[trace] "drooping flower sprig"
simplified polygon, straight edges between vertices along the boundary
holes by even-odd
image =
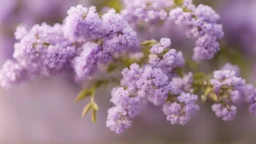
[[[211,103],[213,112],[225,121],[229,121],[234,119],[238,108],[243,103],[248,103],[250,113],[256,114],[256,92],[254,87],[246,82],[240,75],[240,71],[238,67],[228,63],[222,69],[214,71],[212,74],[205,73],[199,69],[193,69],[187,64],[192,63],[200,66],[200,60],[213,58],[215,54],[219,51],[219,41],[223,35],[222,26],[216,23],[220,18],[209,6],[201,5],[195,6],[191,0],[176,0],[172,1],[160,0],[141,0],[134,3],[129,3],[125,1],[126,6],[119,15],[113,8],[103,14],[99,14],[94,6],[88,8],[80,5],[72,7],[67,11],[68,15],[65,19],[62,24],[57,24],[50,26],[45,23],[40,25],[36,25],[29,29],[22,27],[17,28],[15,35],[17,41],[14,46],[13,59],[6,61],[0,71],[0,85],[4,88],[9,88],[27,81],[33,78],[41,76],[54,76],[66,71],[68,72],[72,71],[77,82],[86,82],[91,84],[83,89],[76,98],[75,101],[80,101],[86,98],[90,98],[90,102],[83,109],[82,116],[85,116],[90,110],[92,113],[92,121],[96,122],[96,113],[99,108],[95,101],[95,93],[99,87],[112,83],[116,85],[112,90],[110,102],[114,104],[108,111],[106,126],[116,133],[122,133],[132,125],[132,120],[141,113],[143,108],[149,103],[162,108],[163,113],[171,124],[186,125],[200,109],[198,103],[199,99]],[[141,41],[133,27],[142,21],[150,25],[172,19],[177,24],[185,25],[188,29],[189,35],[197,38],[196,45],[194,49],[194,55],[187,59],[194,58],[195,62],[186,60],[182,52],[172,47],[172,43],[170,39],[164,37],[159,40],[151,40]],[[117,75],[117,71],[121,73],[121,76]]]
[[[213,58],[216,53],[220,50],[220,45],[219,41],[224,35],[223,29],[221,24],[218,24],[220,17],[211,7],[201,4],[197,6],[193,5],[192,0],[139,0],[132,3],[128,0],[124,0],[124,8],[120,13],[135,27],[143,27],[160,25],[172,21],[176,24],[187,28],[187,36],[192,39],[193,37],[197,39],[195,44],[194,51],[193,59],[197,61],[204,60],[208,60]]]

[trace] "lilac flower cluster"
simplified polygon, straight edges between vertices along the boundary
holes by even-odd
[[[170,49],[171,41],[167,38],[162,38],[159,43],[154,44],[150,49],[151,54],[149,56],[149,63],[141,67],[137,64],[131,64],[130,69],[126,68],[122,71],[123,78],[121,80],[121,87],[114,88],[112,91],[112,97],[111,101],[116,106],[110,109],[109,110],[108,115],[107,126],[113,131],[117,133],[121,133],[127,128],[131,126],[131,119],[139,114],[144,101],[147,101],[157,106],[163,106],[163,111],[166,116],[167,114],[167,120],[174,124],[186,124],[194,114],[196,112],[199,110],[199,106],[195,103],[197,100],[197,96],[189,92],[192,85],[193,80],[192,73],[189,73],[182,78],[175,75],[173,69],[180,67],[184,65],[184,59],[181,52],[178,52],[174,49]]]
[[[168,15],[168,13],[167,11],[171,9],[174,5],[174,1],[172,0],[137,0],[133,2],[132,2],[129,0],[123,0],[124,5],[124,9],[121,12],[121,13],[126,20],[128,20],[128,22],[134,24],[134,25],[153,24],[159,24],[167,19]]]
[[[0,71],[0,85],[5,88],[9,88],[20,83],[24,81],[28,78],[28,74],[25,68],[23,67],[19,64],[11,60],[9,60],[5,62],[1,70]]]
[[[193,74],[191,73],[187,73],[189,74],[184,75],[182,78],[177,76],[173,77],[171,81],[170,82],[170,93],[173,95],[179,95],[183,92],[187,92],[188,93],[193,92],[192,89],[193,78]]]
[[[37,25],[33,26],[30,30],[27,30],[23,27],[18,28],[15,34],[16,38],[19,41],[15,43],[13,56],[14,60],[10,61],[7,61],[1,71],[3,71],[0,76],[5,80],[1,84],[2,87],[10,87],[12,83],[14,85],[20,83],[22,80],[22,78],[27,80],[29,75],[29,77],[40,75],[44,75],[48,76],[50,75],[54,75],[62,71],[69,65],[69,61],[75,56],[76,52],[76,48],[65,38],[63,36],[62,26],[59,24],[54,25],[52,27],[44,23],[41,25]],[[9,72],[12,76],[3,72],[7,70],[7,64],[9,67]],[[24,73],[28,73],[24,78]]]
[[[249,112],[256,116],[256,90],[251,84],[246,84],[244,79],[240,77],[240,70],[238,66],[228,63],[219,70],[213,71],[213,77],[211,80],[205,73],[199,72],[195,67],[191,73],[192,67],[196,65],[198,61],[213,58],[220,48],[219,42],[223,35],[222,25],[218,24],[219,16],[211,7],[202,4],[195,6],[191,0],[137,0],[133,2],[124,0],[125,7],[119,15],[115,10],[111,9],[103,13],[97,13],[96,7],[92,6],[88,8],[81,5],[69,8],[67,15],[62,24],[57,24],[50,26],[45,23],[35,25],[29,29],[24,26],[19,26],[14,34],[17,41],[14,46],[13,60],[7,60],[0,71],[0,87],[9,88],[37,76],[53,76],[65,71],[71,71],[75,73],[76,80],[80,81],[91,80],[92,86],[83,90],[78,96],[78,101],[91,95],[91,102],[84,107],[83,115],[92,110],[92,117],[94,122],[98,108],[94,100],[95,92],[99,86],[110,83],[113,80],[120,79],[120,85],[112,89],[110,102],[115,105],[108,110],[106,125],[110,130],[119,134],[124,132],[127,128],[131,127],[133,118],[139,115],[146,104],[150,103],[158,107],[161,107],[167,121],[173,124],[186,125],[199,109],[199,105],[197,104],[198,96],[202,94],[203,100],[213,100],[212,108],[216,116],[221,118],[225,121],[229,121],[234,119],[237,113],[238,106],[246,101],[249,105]],[[194,61],[186,61],[182,52],[172,48],[172,41],[168,38],[162,38],[158,41],[150,40],[141,43],[141,48],[140,50],[137,33],[131,28],[141,24],[153,26],[169,20],[169,18],[179,25],[185,25],[188,29],[188,36],[196,38],[196,44],[193,57]],[[104,77],[107,73],[106,79],[96,77],[103,67]],[[122,79],[118,75],[114,75],[116,71],[122,69]],[[115,67],[113,71],[111,66]]]
[[[197,100],[197,96],[190,93],[187,93],[183,92],[177,97],[177,101],[171,102],[166,102],[163,106],[163,111],[166,116],[167,116],[167,120],[171,122],[171,124],[176,124],[185,125],[191,118],[199,109],[199,106],[195,103]]]
[[[143,101],[144,98],[139,94],[138,89],[136,85],[137,81],[139,81],[141,74],[142,76],[143,70],[136,64],[131,64],[130,69],[126,68],[122,71],[123,77],[121,81],[121,86],[123,87],[117,87],[112,89],[112,94],[111,92],[112,97],[110,101],[115,105],[115,106],[109,109],[108,111],[108,115],[107,119],[106,126],[110,128],[110,130],[115,132],[119,134],[123,132],[124,132],[124,130],[130,127],[132,123],[132,118],[133,118],[139,114],[141,110]]]
[[[76,53],[76,48],[65,38],[63,36],[62,26],[59,24],[57,24],[52,27],[44,23],[41,25],[36,25],[31,28],[31,30],[27,31],[23,28],[24,29],[18,29],[15,34],[18,41],[20,42],[15,43],[14,48],[15,50],[13,54],[13,58],[17,60],[23,67],[27,69],[28,72],[32,74],[47,75],[51,75],[56,74],[62,71],[68,63],[70,59],[74,57]]]
[[[245,96],[245,100],[249,105],[249,110],[248,108],[249,112],[253,115],[256,115],[256,91],[255,87],[251,84],[246,84],[243,88],[243,95]]]
[[[97,71],[100,65],[108,63],[114,58],[118,57],[118,54],[126,52],[131,52],[137,50],[138,42],[136,34],[130,27],[128,23],[118,14],[114,10],[110,10],[100,17],[96,11],[95,7],[86,8],[79,5],[76,7],[71,7],[68,13],[68,15],[63,25],[59,24],[55,24],[54,26],[50,26],[44,23],[40,25],[35,25],[29,30],[22,26],[18,27],[14,37],[19,41],[15,43],[13,56],[14,60],[14,65],[18,64],[23,69],[27,72],[29,76],[46,76],[58,74],[67,68],[73,68],[76,73],[76,77],[80,80],[92,75]],[[8,81],[7,75],[2,74],[3,80]],[[6,83],[12,83],[15,81],[11,77],[10,82],[4,82]],[[23,71],[15,70],[12,71],[24,73]],[[16,74],[17,76],[24,74]],[[18,66],[12,66],[16,68]],[[18,76],[16,82],[18,82]]]
[[[15,43],[15,39],[13,36],[13,32],[15,31],[15,27],[20,24],[24,24],[30,28],[31,27],[36,23],[43,23],[41,22],[52,23],[61,22],[61,20],[65,15],[67,10],[70,6],[75,5],[78,3],[82,3],[85,4],[89,2],[88,0],[82,2],[78,0],[32,0],[34,1],[28,0],[3,0],[0,2],[4,3],[0,6],[0,25],[1,29],[0,34],[0,39],[1,43],[0,48],[0,57],[3,58],[10,58],[12,54],[13,50],[13,44]]]
[[[178,68],[184,66],[185,61],[183,57],[182,52],[178,52],[176,49],[171,49],[171,40],[167,38],[162,38],[159,43],[153,45],[151,49],[150,50],[149,60],[149,64],[153,66],[154,67],[161,68],[165,73],[170,75],[175,68]]]
[[[112,9],[105,13],[100,17],[96,11],[96,7],[91,7],[87,8],[80,5],[76,6],[77,7],[72,7],[68,12],[68,16],[65,20],[64,29],[65,36],[72,37],[70,38],[81,42],[85,42],[82,47],[82,51],[78,57],[74,59],[73,63],[76,74],[79,79],[83,79],[93,75],[95,71],[97,71],[100,65],[108,63],[112,61],[118,54],[129,51],[136,51],[138,47],[138,42],[136,32],[132,30],[128,23],[118,14]]]
[[[222,68],[222,70],[227,70],[234,71],[236,75],[236,76],[240,76],[240,68],[236,65],[234,65],[230,63],[226,63]]]
[[[245,85],[245,80],[241,78],[236,76],[236,72],[231,70],[218,70],[213,73],[213,78],[210,82],[213,87],[213,90],[217,97],[217,101],[216,103],[212,105],[212,109],[215,113],[217,117],[221,117],[224,121],[229,121],[234,119],[237,112],[237,106],[243,97],[243,89]]]
[[[192,2],[192,0],[184,0],[182,6],[174,9],[170,11],[169,15],[170,19],[175,21],[176,24],[181,25],[187,26],[189,28],[188,35],[189,37],[193,37],[197,38],[196,43],[196,47],[195,45],[193,59],[196,60],[212,59],[216,53],[220,50],[220,45],[218,41],[222,38],[224,34],[223,32],[222,25],[216,23],[219,19],[219,16],[211,7],[201,4],[196,7]]]

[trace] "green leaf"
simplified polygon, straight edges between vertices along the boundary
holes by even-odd
[[[107,72],[111,72],[117,68],[117,64],[113,63],[109,64],[107,68]]]
[[[95,123],[97,119],[97,110],[93,109],[92,112],[91,119],[93,123]]]
[[[175,4],[178,5],[182,5],[184,0],[174,0]]]
[[[214,93],[211,93],[209,94],[211,99],[215,102],[219,101],[218,100],[218,96]]]
[[[107,3],[107,7],[108,6],[115,9],[117,12],[120,12],[122,8],[122,5],[121,0],[111,0]]]
[[[94,86],[95,88],[99,88],[101,86],[105,83],[107,82],[103,80],[99,80],[95,82]]]
[[[93,103],[91,104],[93,109],[96,110],[100,109],[99,108],[98,106],[95,102],[91,102]]]
[[[81,116],[84,117],[92,107],[92,103],[88,103],[84,108],[82,112]]]
[[[178,68],[174,69],[174,71],[178,76],[183,77],[184,75],[184,74],[181,68]]]
[[[207,101],[207,97],[209,96],[205,95],[202,95],[201,98],[202,101],[205,102]]]
[[[198,66],[196,62],[192,60],[188,60],[187,62],[186,60],[186,64],[188,67],[189,68],[192,70],[197,71],[198,70]]]
[[[194,81],[195,80],[204,79],[207,75],[206,74],[202,72],[197,72],[199,73],[194,73],[193,76]]]
[[[75,102],[78,102],[89,96],[91,96],[93,93],[92,89],[83,89],[77,96],[75,99]]]
[[[157,43],[157,41],[153,39],[151,40],[147,40],[142,42],[141,45],[146,46],[151,46]]]

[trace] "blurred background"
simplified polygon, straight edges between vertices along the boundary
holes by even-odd
[[[205,104],[201,105],[201,111],[192,120],[187,126],[174,126],[169,124],[166,120],[160,109],[150,105],[134,120],[132,128],[128,129],[126,133],[118,135],[110,131],[105,125],[107,114],[107,109],[113,106],[109,103],[111,86],[101,88],[97,93],[96,100],[100,108],[97,118],[97,123],[93,125],[89,117],[81,118],[81,112],[84,106],[87,102],[74,103],[74,99],[81,88],[73,82],[71,74],[64,74],[57,77],[45,77],[32,81],[25,85],[9,90],[4,90],[0,89],[0,144],[32,144],[37,143],[46,144],[61,143],[59,144],[77,143],[100,144],[104,143],[117,144],[201,144],[252,144],[256,143],[256,117],[249,115],[246,108],[240,110],[236,119],[232,122],[225,122],[215,117],[209,106]],[[243,74],[247,77],[250,82],[254,83],[256,79],[256,66],[254,66],[256,51],[256,0],[196,0],[195,3],[201,3],[210,5],[220,14],[221,18],[220,23],[224,25],[225,36],[224,40],[226,49],[228,53],[232,53],[231,57],[232,63],[237,64],[242,67]],[[70,6],[81,4],[85,6],[95,5],[100,9],[106,6],[115,6],[116,0],[9,0],[0,0],[0,65],[6,60],[11,57],[13,50],[15,28],[20,24],[25,24],[28,26],[38,23],[46,22],[50,24],[61,22]],[[215,60],[215,66],[219,68],[225,56],[220,55]],[[205,65],[206,69],[211,69],[209,65]],[[176,45],[179,45],[180,40],[177,40]]]

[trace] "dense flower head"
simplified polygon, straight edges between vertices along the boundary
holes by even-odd
[[[113,107],[108,110],[108,114],[106,124],[106,126],[110,128],[110,130],[116,132],[118,134],[120,134],[124,132],[127,128],[131,127],[132,123],[132,122],[129,116],[128,117],[126,111],[123,110],[118,107]]]
[[[15,39],[20,40],[21,39],[26,35],[27,35],[28,32],[24,25],[19,25],[16,29],[15,34],[14,32],[15,38]]]
[[[145,66],[139,80],[136,83],[137,88],[138,86],[138,93],[141,97],[145,97],[151,102],[156,105],[161,105],[167,99],[168,95],[168,77],[161,69],[152,67],[150,66]]]
[[[170,19],[174,21],[175,23],[179,25],[183,25],[188,27],[188,34],[187,32],[188,37],[193,37],[197,38],[196,45],[194,49],[194,54],[193,59],[198,61],[206,59],[212,59],[213,57],[220,49],[219,39],[223,37],[224,34],[223,31],[222,25],[216,23],[219,19],[219,16],[213,9],[208,6],[204,5],[201,4],[196,7],[192,4],[192,1],[188,1],[186,0],[183,4],[183,9],[182,7],[178,7],[170,11],[169,15]]]
[[[119,52],[125,49],[135,49],[138,45],[136,32],[132,30],[130,26],[126,20],[124,20],[122,16],[116,13],[115,9],[111,9],[100,17],[94,6],[88,8],[80,5],[75,7],[71,7],[68,12],[68,16],[65,21],[64,28],[65,35],[73,37],[75,39],[82,41],[101,41],[104,48],[109,52]]]
[[[163,110],[164,114],[168,117],[166,119],[172,123],[170,124],[176,124],[185,125],[191,118],[199,109],[199,106],[195,103],[197,100],[197,96],[189,93],[185,93],[183,92],[177,97],[177,101],[171,102],[170,101],[165,103],[163,106]]]
[[[5,62],[1,70],[0,71],[0,86],[4,88],[10,88],[14,86],[15,85],[17,85],[28,79],[28,74],[25,68],[23,67],[18,63],[14,61],[10,60],[9,60]]]
[[[82,47],[80,54],[75,59],[74,57],[73,66],[77,76],[78,80],[82,80],[93,75],[99,70],[100,66],[112,62],[113,59],[118,57],[122,54],[126,52],[134,52],[138,50],[138,41],[136,32],[131,28],[127,21],[122,18],[121,15],[117,14],[115,10],[111,9],[100,17],[96,11],[95,7],[86,8],[79,5],[77,7],[73,7],[69,10],[68,14],[69,14],[65,22],[64,31],[69,34],[71,34],[79,41],[85,42]],[[66,28],[72,28],[70,29]]]
[[[138,48],[138,41],[136,32],[135,32],[130,28],[124,28],[123,30],[115,34],[111,37],[106,38],[103,42],[103,44],[104,50],[108,52],[109,53],[114,53],[112,54],[124,52],[126,51],[127,52],[131,51],[130,52],[136,51]]]
[[[129,90],[129,85],[128,88],[122,87],[117,87],[113,88],[111,94],[112,98],[110,100],[115,106],[109,109],[108,114],[107,123],[106,121],[106,126],[110,128],[110,130],[115,132],[119,134],[120,133],[124,132],[124,130],[130,127],[132,122],[131,120],[140,113],[141,110],[143,105],[143,97],[141,97],[135,89],[131,90]],[[130,70],[126,69],[124,73],[124,79],[128,80],[131,75],[129,74],[134,74],[138,73],[137,69],[138,70],[136,65],[134,63],[134,65],[129,68],[131,68]],[[137,81],[136,80],[136,76],[132,78],[135,78],[133,81]]]
[[[96,7],[92,6],[88,8],[81,5],[77,5],[76,7],[72,7],[67,11],[68,15],[65,20],[64,31],[66,36],[70,36],[76,38],[74,39],[91,40],[95,40],[105,36],[103,35],[106,35],[106,31],[104,30],[103,23],[98,14],[96,11]]]
[[[109,59],[110,57],[109,55],[102,52],[101,50],[101,46],[95,43],[87,42],[89,43],[85,43],[82,47],[82,51],[79,56],[75,57],[73,61],[73,64],[74,70],[78,79],[84,79],[91,75],[98,69],[98,65],[104,58]]]
[[[137,90],[138,89],[136,85],[136,84],[143,72],[143,70],[138,64],[134,63],[135,64],[130,65],[130,68],[127,68],[123,69],[121,73],[122,73],[123,77],[121,80],[121,86],[123,86],[127,88],[130,92],[133,92]]]
[[[216,53],[220,50],[220,45],[217,40],[216,42],[216,37],[212,37],[211,35],[207,35],[206,33],[206,35],[199,37],[196,42],[196,47],[194,49],[194,53],[193,57],[195,60],[202,59],[212,59]]]
[[[178,95],[182,93],[183,92],[190,92],[190,91],[192,84],[193,80],[193,76],[192,73],[189,73],[185,75],[181,78],[182,77],[173,77],[169,85],[170,85],[169,88],[170,86],[170,90],[169,92],[174,95]]]
[[[247,84],[243,87],[242,91],[243,89],[243,94],[247,103],[249,104],[249,110],[248,108],[249,112],[253,115],[256,115],[256,90],[252,84]]]
[[[113,88],[111,93],[112,97],[110,101],[114,104],[121,109],[122,109],[127,112],[127,115],[132,118],[133,118],[138,115],[141,109],[142,103],[142,98],[137,95],[136,93],[132,93],[127,90],[123,87],[115,87],[117,88]]]
[[[222,68],[224,70],[230,70],[235,72],[236,76],[240,76],[240,68],[236,65],[234,65],[230,63],[226,63]]]
[[[234,119],[236,115],[237,111],[237,107],[233,105],[228,106],[224,106],[221,104],[217,103],[212,105],[212,110],[214,111],[216,116],[222,118],[222,120],[226,121],[230,121]]]
[[[222,90],[220,89],[226,86],[227,87],[231,87],[233,91],[234,90],[235,90],[245,85],[245,80],[240,77],[238,77],[236,76],[236,72],[231,70],[216,70],[218,71],[214,71],[213,75],[213,79],[209,82],[213,85],[214,90],[217,94]]]
[[[220,18],[220,16],[209,6],[201,4],[199,4],[194,11],[194,13],[197,17],[203,21],[210,23],[213,23],[219,20]]]
[[[222,117],[223,120],[233,120],[236,114],[236,105],[237,105],[242,102],[244,98],[243,93],[244,95],[245,80],[237,76],[235,71],[229,70],[218,70],[213,73],[213,79],[209,82],[211,83],[213,87],[213,91],[216,93],[218,102],[222,102],[221,104],[217,103],[212,106],[212,109],[218,117]]]
[[[154,67],[160,68],[166,73],[171,73],[173,69],[184,66],[185,61],[183,56],[182,53],[183,52],[178,51],[175,49],[170,48],[171,44],[171,43],[170,39],[166,38],[162,38],[161,40],[160,38],[160,43],[155,44],[150,48],[149,63],[151,65]]]
[[[174,1],[172,0],[137,0],[132,2],[129,0],[123,0],[124,5],[124,9],[121,12],[121,13],[125,19],[126,19],[131,23],[135,25],[138,24],[158,24],[165,20],[168,16],[167,10],[172,8],[173,4],[174,6]]]
[[[20,64],[28,70],[28,72],[32,74],[49,75],[55,74],[63,70],[63,69],[70,59],[74,57],[76,53],[75,47],[63,36],[62,25],[57,24],[52,27],[44,23],[41,25],[36,25],[32,27],[29,31],[25,33],[24,30],[18,30],[15,36],[21,40],[19,42],[15,43],[14,48],[15,50],[13,56]],[[22,34],[24,36],[21,38]]]

